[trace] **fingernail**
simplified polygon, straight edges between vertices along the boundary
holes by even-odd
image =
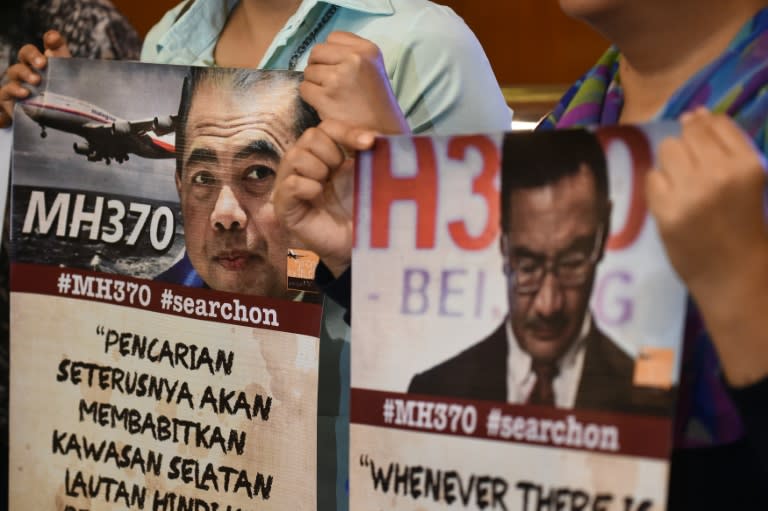
[[[39,68],[43,66],[45,61],[44,60],[43,58],[39,57],[34,60],[34,65]]]
[[[369,146],[373,143],[375,137],[370,133],[363,133],[358,136],[357,140],[360,145]]]

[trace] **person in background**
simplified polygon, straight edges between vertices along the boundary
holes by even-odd
[[[136,31],[109,0],[18,0],[3,3],[0,7],[0,72],[3,76],[3,85],[11,78],[12,74],[6,74],[6,70],[16,63],[16,57],[21,47],[28,43],[44,43],[46,48],[62,48],[65,40],[68,53],[75,57],[134,60],[139,57],[141,41]],[[0,93],[2,104],[0,111],[0,127],[8,126],[13,102],[7,93]],[[58,31],[58,35],[50,34],[43,36],[50,30]]]
[[[3,85],[9,78],[7,69],[15,64],[17,52],[26,42],[43,40],[43,34],[50,29],[58,30],[60,35],[47,34],[45,40],[47,46],[55,46],[66,37],[68,52],[77,57],[119,59],[137,59],[141,46],[139,36],[129,23],[108,0],[16,0],[5,2],[0,6],[0,73],[3,77]],[[8,211],[6,207],[3,218],[4,224],[0,251],[0,502],[7,503],[8,465],[9,333],[9,302]],[[14,107],[7,95],[0,94],[2,105],[0,112],[0,126],[6,126],[10,118],[8,112]],[[8,180],[8,161],[1,161],[0,166],[3,170],[0,179]],[[10,145],[10,135],[3,140]]]
[[[450,8],[425,0],[186,0],[167,13],[145,38],[141,61],[171,64],[297,70],[305,73],[300,96],[317,111],[322,123],[309,131],[306,140],[316,137],[333,140],[334,146],[344,145],[349,152],[370,147],[373,137],[355,137],[355,132],[452,134],[508,130],[512,118],[483,50],[471,30]],[[347,486],[349,391],[349,326],[343,319],[346,309],[327,299],[321,335],[318,411],[318,509],[348,509]],[[28,45],[18,52],[24,67],[16,68],[0,91],[0,99],[9,102],[28,96],[22,83],[37,83],[38,71],[45,66],[45,55]],[[67,56],[58,32],[45,35],[47,56]],[[324,265],[319,270],[321,280],[332,275]],[[10,122],[9,109],[0,121],[0,128]]]
[[[614,43],[597,64],[572,86],[538,130],[679,119],[682,133],[661,143],[656,169],[645,177],[647,203],[656,221],[669,259],[690,292],[671,472],[669,510],[768,509],[768,236],[765,158],[768,142],[768,2],[761,0],[559,0],[564,12],[591,25]],[[300,139],[279,168],[274,203],[287,228],[317,252],[336,278],[348,275],[351,256],[351,223],[346,221],[345,194],[335,183],[345,155],[317,136],[312,147]],[[350,130],[340,137],[350,144],[374,137],[372,132]],[[349,288],[339,284],[335,289],[338,300],[349,299]]]
[[[768,3],[764,0],[677,0],[670,2],[619,0],[559,0],[565,13],[587,22],[614,44],[570,90],[539,129],[564,128],[593,124],[638,123],[669,119],[681,120],[681,136],[661,143],[656,170],[646,176],[647,205],[656,221],[670,261],[687,286],[691,299],[687,314],[683,362],[671,472],[669,509],[766,509],[768,505],[768,339],[768,230],[765,205],[768,108],[768,65]]]

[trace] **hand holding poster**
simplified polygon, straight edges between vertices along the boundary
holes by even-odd
[[[547,133],[385,139],[359,162],[356,246],[353,254],[354,348],[352,355],[351,507],[374,504],[382,509],[593,509],[625,511],[665,508],[671,435],[671,415],[677,381],[685,292],[667,261],[643,198],[642,177],[651,168],[656,141],[677,129],[673,124],[643,128],[629,127]]]
[[[311,256],[294,248],[274,217],[269,200],[275,169],[285,151],[317,117],[297,97],[300,74],[53,59],[42,91],[20,107],[15,125],[12,234],[11,401],[10,505],[12,509],[214,511],[260,509],[315,509],[318,338],[321,310],[305,281],[312,278]],[[289,285],[288,262],[300,253],[308,258]]]

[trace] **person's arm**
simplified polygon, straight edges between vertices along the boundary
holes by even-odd
[[[729,387],[730,394],[740,413],[746,434],[746,440],[753,455],[762,470],[761,479],[768,481],[768,377],[748,386],[737,388]]]
[[[391,81],[401,108],[413,133],[418,134],[464,134],[508,131],[511,126],[512,114],[506,103],[490,64],[480,43],[464,21],[446,6],[433,5],[428,9],[422,9],[406,21],[410,25],[401,32],[403,49],[391,73]]]
[[[672,264],[688,288],[699,309],[719,356],[724,378],[740,414],[745,432],[743,453],[750,458],[749,469],[760,473],[750,475],[752,481],[768,481],[768,313],[768,229],[765,218],[766,171],[764,158],[734,121],[725,116],[699,110],[681,117],[681,136],[663,142],[659,149],[657,169],[648,174],[646,184],[648,204],[655,219]],[[765,495],[761,484],[750,489]]]
[[[338,304],[345,309],[344,320],[348,325],[351,325],[352,306],[351,303],[351,266],[347,267],[340,275],[336,276],[329,270],[321,260],[316,269],[315,278],[315,282],[325,295],[331,298]]]
[[[315,282],[324,293],[345,309],[344,319],[347,324],[351,324],[351,304],[352,192],[351,174],[353,162],[345,152],[371,148],[375,133],[353,128],[336,121],[325,121],[316,128],[311,128],[304,133],[284,157],[278,170],[272,200],[277,217],[294,239],[303,246],[316,252],[320,258],[315,275]]]
[[[477,39],[459,17],[443,6],[431,5],[427,8],[394,13],[390,38],[397,38],[399,46],[385,40],[368,40],[349,32],[333,32],[324,43],[313,46],[305,72],[305,81],[301,89],[302,97],[317,110],[322,120],[338,120],[357,127],[371,129],[383,134],[415,133],[452,134],[505,131],[510,129],[511,113],[505,102],[489,63]]]
[[[347,271],[351,263],[352,240],[352,176],[354,163],[347,153],[368,149],[373,145],[375,133],[351,126],[339,121],[324,121],[317,127],[306,130],[292,147],[286,152],[279,166],[272,196],[276,216],[290,235],[303,246],[315,252],[333,277],[337,278]]]
[[[302,98],[315,108],[324,122],[340,122],[348,129],[367,129],[386,134],[409,133],[464,133],[501,131],[510,129],[511,113],[505,103],[487,59],[477,40],[465,24],[448,8],[433,6],[413,17],[403,19],[399,32],[403,34],[402,47],[398,56],[384,55],[374,43],[353,34],[337,32],[330,35],[325,43],[316,45],[311,52],[301,90]],[[327,241],[341,235],[344,228],[329,223],[310,237],[308,229],[296,235],[306,243],[306,247],[317,252],[332,276],[339,277],[349,267],[351,256],[351,242],[344,250],[328,252]],[[349,278],[337,282],[327,279],[328,274],[320,271],[320,286],[340,300],[349,300]],[[290,219],[284,222],[290,233],[299,224]],[[286,214],[287,208],[275,205],[279,217]],[[281,200],[290,197],[295,191],[286,190]],[[305,200],[303,204],[317,206],[319,201]],[[384,62],[394,62],[393,69],[386,69]],[[351,241],[351,222],[347,236]],[[285,182],[276,188],[287,188]],[[297,174],[300,165],[291,171]],[[340,143],[336,134],[331,136]]]
[[[647,195],[650,209],[658,223],[660,233],[672,264],[688,288],[699,309],[719,355],[725,377],[731,386],[738,388],[753,384],[768,376],[768,241],[768,228],[765,217],[766,170],[764,158],[733,120],[723,115],[714,115],[703,109],[682,117],[681,137],[663,141],[659,151],[659,168],[647,175]]]
[[[373,130],[383,134],[397,134],[408,133],[410,129],[390,85],[380,49],[372,42],[349,32],[332,32],[325,42],[315,45],[311,51],[300,89],[301,97],[316,110],[321,119],[342,122],[351,127]]]
[[[71,56],[65,39],[56,31],[49,31],[43,36],[44,54],[33,44],[27,44],[20,49],[18,55],[18,63],[10,66],[3,77],[2,84],[0,88],[0,128],[8,127],[12,122],[13,110],[16,101],[25,99],[30,95],[30,91],[25,85],[34,87],[42,81],[41,72],[46,68],[48,57],[67,57]]]
[[[45,14],[41,21],[45,30],[57,30],[65,40],[72,56],[80,58],[124,60],[136,60],[140,56],[141,40],[138,34],[125,17],[109,1],[75,0],[61,0],[57,2],[48,2],[49,6],[43,10]]]
[[[672,264],[688,288],[699,309],[719,356],[724,377],[742,418],[750,453],[764,477],[768,477],[768,313],[768,226],[766,222],[766,170],[764,158],[733,120],[723,115],[715,115],[701,109],[681,117],[681,136],[663,142],[658,153],[658,168],[647,176],[647,198]]]
[[[42,43],[42,51],[34,44],[26,44],[19,51],[17,56],[18,62],[10,66],[3,77],[0,89],[0,128],[9,126],[12,122],[13,110],[16,101],[26,99],[31,92],[23,85],[37,86],[41,81],[41,74],[47,65],[47,58],[52,57],[62,58],[69,57],[119,59],[136,59],[139,55],[141,42],[136,32],[124,17],[108,2],[96,3],[76,0],[59,2],[53,11],[41,11],[35,23],[51,29],[43,34]],[[92,24],[89,20],[99,20]]]
[[[349,32],[332,32],[325,42],[315,45],[311,51],[300,89],[301,97],[315,109],[324,121],[316,130],[308,130],[285,157],[279,171],[273,199],[278,217],[289,232],[305,246],[319,255],[320,261],[316,270],[315,281],[322,291],[345,309],[345,321],[351,325],[351,284],[352,194],[351,173],[354,161],[345,154],[346,148],[351,151],[367,149],[373,144],[373,131],[385,134],[409,133],[410,129],[389,82],[381,51],[374,43]]]

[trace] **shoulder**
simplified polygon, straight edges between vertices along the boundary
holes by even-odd
[[[72,22],[96,14],[107,18],[108,20],[117,19],[123,20],[123,16],[115,6],[108,0],[61,0],[57,2],[28,2],[26,7],[30,8],[34,7],[40,10],[38,13],[43,19],[48,18],[47,21],[56,20],[66,20]]]
[[[473,32],[460,16],[448,7],[421,0],[392,0],[395,11],[394,19],[400,18],[409,31],[401,38],[402,45],[401,50],[403,55],[422,65],[439,63],[448,68],[454,68],[468,71],[467,67],[486,63],[490,73],[490,66],[482,46]],[[414,71],[406,67],[405,71]]]
[[[444,368],[449,369],[463,367],[475,367],[482,368],[491,360],[499,357],[504,358],[506,364],[507,344],[507,339],[503,323],[492,334],[439,365],[433,369]]]
[[[171,267],[165,270],[153,279],[157,281],[197,288],[206,287],[202,279],[197,273],[187,255],[185,250],[172,265]]]
[[[367,17],[366,25],[360,27],[360,35],[367,38],[379,45],[385,55],[393,52],[400,56],[406,56],[415,52],[419,55],[445,53],[455,58],[462,58],[465,52],[485,57],[482,48],[474,34],[461,17],[448,7],[425,0],[387,0],[391,6],[391,14]]]
[[[147,57],[152,54],[154,49],[162,38],[171,28],[175,22],[180,16],[183,10],[188,9],[192,4],[194,0],[184,0],[173,8],[166,12],[162,18],[150,29],[145,37],[142,49],[141,60],[151,60]]]
[[[141,52],[141,61],[154,61],[153,57],[156,53],[157,46],[163,38],[180,18],[194,6],[196,0],[184,0],[166,12],[163,16],[149,31],[145,37]]]
[[[443,134],[471,133],[509,130],[511,115],[502,95],[491,66],[480,43],[465,22],[450,8],[423,0],[388,0],[392,11],[391,15],[365,16],[366,21],[348,29],[375,43],[381,51],[387,72],[400,105],[414,133]]]
[[[58,2],[46,2],[40,7],[41,11],[38,15],[43,23],[45,29],[52,28],[59,30],[66,39],[73,55],[86,58],[127,59],[134,59],[138,57],[141,44],[138,34],[123,15],[107,0],[63,0]]]
[[[494,367],[500,360],[503,365],[502,370],[506,372],[507,346],[507,340],[503,323],[492,334],[449,359],[425,371],[414,376],[409,387],[409,392],[430,394],[435,393],[440,393],[440,390],[433,390],[433,387],[437,389],[449,389],[458,381],[471,382],[478,385],[482,383],[475,376],[493,371]]]
[[[183,0],[165,13],[163,16],[150,30],[147,34],[157,34],[166,32],[179,18],[193,7],[195,3],[195,0]]]
[[[634,370],[634,359],[621,348],[618,344],[595,325],[593,325],[592,329],[587,337],[582,374],[582,386],[602,396],[607,390],[594,389],[595,384],[599,387],[609,384],[613,392],[628,392],[632,386]]]
[[[586,351],[587,360],[594,364],[598,364],[605,368],[612,368],[614,372],[624,374],[632,374],[634,367],[634,359],[628,354],[612,339],[604,332],[599,327],[595,326],[589,336]]]
[[[413,39],[423,38],[425,34],[433,35],[439,33],[447,39],[459,36],[460,41],[464,39],[475,40],[475,36],[460,16],[454,10],[447,6],[438,4],[427,0],[390,0],[391,5],[394,12],[393,19],[402,22],[407,21],[411,27],[419,27],[411,35]]]
[[[635,359],[629,355],[614,341],[597,327],[590,336],[585,359],[583,389],[592,394],[589,399],[595,400],[602,399],[609,404],[608,409],[650,415],[667,416],[672,413],[674,403],[675,389],[664,389],[634,385]],[[610,393],[605,389],[611,389]]]

